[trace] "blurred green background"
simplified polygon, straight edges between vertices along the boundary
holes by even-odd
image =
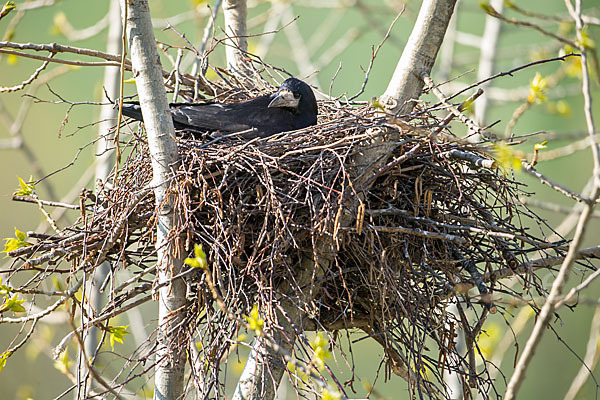
[[[383,93],[394,69],[418,12],[420,1],[313,1],[298,1],[282,16],[280,26],[300,16],[291,26],[271,37],[273,41],[264,59],[304,79],[308,75],[327,94],[332,79],[339,69],[332,91],[333,95],[357,93],[362,85],[374,46],[378,45],[401,6],[406,8],[376,58],[365,91],[359,99],[368,100]],[[78,105],[67,114],[68,104],[52,104],[58,100],[51,90],[70,102],[102,102],[102,67],[74,68],[36,89],[35,96],[48,102],[34,102],[29,110],[22,131],[24,141],[38,164],[49,174],[74,161],[73,165],[52,176],[50,180],[58,199],[74,188],[79,193],[78,180],[94,161],[94,147],[87,145],[96,137],[99,106]],[[530,368],[519,399],[555,399],[563,397],[580,366],[589,333],[590,319],[595,307],[583,304],[571,310],[564,307],[553,326],[554,332],[547,332]],[[50,325],[42,324],[26,348],[10,359],[0,375],[0,399],[53,399],[70,385],[68,379],[54,367],[49,352],[68,330],[65,321]],[[65,20],[77,30],[96,24],[108,11],[108,1],[64,0],[48,6],[26,12],[11,38],[13,42],[56,43],[101,50],[105,49],[106,29],[91,39],[71,42],[63,35]],[[583,100],[576,93],[581,81],[575,76],[566,78],[547,92],[549,102],[534,105],[521,117],[513,131],[518,135],[539,131],[549,131],[556,134],[548,144],[550,150],[583,138],[585,122],[582,110]],[[18,185],[17,176],[27,179],[33,172],[32,163],[23,150],[0,150],[0,232],[3,238],[14,236],[14,226],[23,231],[34,230],[43,218],[34,205],[12,202],[11,195]],[[536,59],[556,56],[560,45],[543,35],[527,28],[503,24],[495,72],[505,71]],[[352,356],[356,365],[355,374],[359,381],[376,383],[377,394],[387,399],[408,399],[406,383],[396,376],[384,383],[384,369],[381,365],[382,350],[369,339],[352,345]],[[169,21],[193,43],[199,43],[208,20],[204,9],[215,2],[154,0],[150,2],[153,18]],[[590,175],[592,163],[589,149],[537,166],[540,172],[575,191],[581,191]],[[545,76],[556,73],[561,63],[555,62],[530,68],[493,81],[494,89],[513,95],[527,93],[529,83],[537,71]],[[450,77],[462,75],[453,85],[475,83],[479,50],[464,44],[455,44]],[[13,86],[28,78],[42,62],[2,55],[0,59],[0,86]],[[464,34],[482,35],[486,15],[475,1],[462,1],[457,16],[457,29]],[[26,90],[0,94],[0,101],[5,109],[0,120],[0,141],[9,138],[10,118],[17,118]],[[501,136],[513,112],[525,100],[523,95],[515,101],[491,104],[486,122],[501,121],[492,130]],[[286,2],[250,1],[249,34],[264,32],[269,10],[276,5],[285,6]],[[572,206],[573,202],[520,172],[515,177],[525,183],[535,199]],[[490,339],[484,344],[493,349],[508,324],[521,309],[491,317],[486,324]],[[558,0],[543,2],[530,0],[519,2],[519,7],[568,18],[563,2]],[[532,319],[518,339],[520,346],[510,346],[502,365],[503,372],[508,380],[518,351],[523,346],[532,325]],[[160,42],[182,47],[186,43],[171,30],[155,29]],[[0,352],[10,346],[18,327],[2,325],[0,329]],[[584,248],[600,243],[600,227],[595,219],[590,223]],[[579,399],[598,399],[598,385],[590,378]],[[297,61],[303,51],[292,38],[301,35],[311,62],[299,67]],[[565,217],[561,214],[533,208],[554,227]],[[219,45],[209,58],[212,65],[225,67],[223,47]],[[595,122],[600,121],[600,97],[597,83],[593,81]],[[552,20],[537,20],[547,31],[558,32],[566,27]],[[241,368],[234,361],[229,365],[228,384],[233,384]],[[248,49],[252,52],[264,45],[264,37],[250,37]],[[340,368],[350,374],[339,354],[329,363],[333,370]],[[587,14],[599,16],[600,3],[585,2]],[[587,299],[596,300],[600,287],[597,283],[582,295]],[[517,148],[530,154],[534,143],[545,140],[540,136]],[[569,113],[556,113],[557,100],[564,100],[570,109]],[[223,19],[220,12],[216,21],[215,35],[222,38]],[[145,318],[155,315],[155,304],[146,304],[142,309]],[[0,20],[0,32],[5,32],[11,21],[11,16]],[[38,187],[41,198],[51,199],[46,187],[42,183]],[[589,28],[588,35],[598,43],[598,26]],[[568,283],[574,285],[581,281],[582,275],[576,271]],[[356,398],[364,397],[366,391],[356,383]],[[505,384],[500,374],[496,389],[502,394]],[[523,20],[524,16],[509,10],[505,14]],[[163,56],[163,68],[172,69],[169,60]],[[125,94],[134,94],[135,87],[127,84]],[[550,287],[552,273],[541,277]],[[80,56],[64,55],[66,59],[81,60]],[[447,95],[453,92],[449,86],[441,86]],[[168,49],[170,56],[176,58],[176,50]],[[148,322],[147,331],[152,331],[154,322]],[[290,387],[288,398],[297,398]],[[363,336],[351,333],[351,341]],[[176,23],[181,14],[188,19]],[[86,186],[93,190],[93,178]],[[64,68],[57,64],[46,69]],[[16,1],[17,7],[28,2]]]

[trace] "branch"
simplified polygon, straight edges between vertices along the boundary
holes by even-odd
[[[229,70],[238,75],[244,76],[248,75],[250,71],[246,62],[247,44],[247,34],[246,25],[247,9],[246,0],[225,0],[223,3],[223,9],[225,24],[225,33],[229,38],[226,42],[226,52],[227,66]]]
[[[571,384],[570,388],[565,396],[564,400],[574,400],[579,392],[582,388],[594,369],[598,361],[600,348],[598,345],[598,341],[600,337],[600,307],[597,307],[591,322],[589,337],[586,348],[586,352],[584,362],[576,376]]]
[[[427,0],[423,3],[413,30],[386,90],[380,101],[390,114],[403,114],[411,111],[414,105],[414,101],[419,97],[422,91],[423,83],[421,76],[429,75],[433,66],[455,6],[455,0],[447,0],[439,1]]]
[[[132,64],[136,74],[136,84],[147,134],[153,173],[153,181],[156,185],[154,191],[156,200],[157,218],[156,248],[157,252],[157,283],[170,282],[158,290],[159,301],[158,341],[156,350],[155,389],[155,398],[175,399],[183,397],[183,382],[185,366],[185,353],[186,345],[178,342],[176,336],[185,316],[183,309],[186,302],[186,285],[183,278],[170,280],[172,276],[179,275],[182,269],[184,253],[177,232],[177,215],[174,205],[177,201],[174,194],[169,192],[169,178],[177,166],[179,158],[176,143],[174,139],[174,129],[162,77],[162,70],[153,31],[147,0],[121,0],[122,13],[125,17]]]

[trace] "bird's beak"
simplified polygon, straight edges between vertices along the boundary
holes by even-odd
[[[275,97],[271,101],[268,106],[269,108],[278,107],[282,107],[297,108],[298,106],[299,99],[294,97],[293,93],[290,90],[284,89],[276,93]]]

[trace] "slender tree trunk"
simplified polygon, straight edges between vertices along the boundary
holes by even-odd
[[[254,343],[243,371],[238,382],[234,395],[232,400],[268,400],[274,398],[279,384],[286,370],[287,366],[283,359],[281,352],[274,349],[262,339],[256,339]],[[284,312],[276,308],[278,324],[281,328],[277,330],[268,332],[277,345],[286,353],[291,354],[297,335],[296,328],[302,330],[302,323],[303,313],[299,306],[307,303],[309,299],[304,298],[301,290],[286,283],[277,289],[282,293],[286,293],[286,298],[281,301],[281,308]],[[306,260],[295,278],[302,288],[302,283],[310,283],[313,276],[314,264],[311,260]]]
[[[159,290],[158,343],[156,353],[155,386],[154,398],[160,400],[174,400],[182,398],[185,361],[185,339],[179,334],[181,323],[185,315],[182,311],[186,302],[186,285],[182,278],[172,280],[173,276],[180,273],[183,265],[183,252],[179,238],[174,233],[176,219],[173,194],[168,194],[169,180],[178,164],[178,152],[174,138],[174,129],[162,77],[162,70],[152,28],[148,3],[146,0],[121,0],[123,12],[126,16],[127,34],[138,94],[147,133],[153,173],[153,183],[158,217],[156,246],[157,250],[157,271],[159,284],[168,283]]]
[[[223,9],[225,24],[225,32],[231,39],[225,42],[227,66],[230,71],[239,75],[244,76],[248,75],[250,71],[245,60],[247,57],[247,32],[246,28],[247,8],[246,0],[225,0],[223,3]]]
[[[111,147],[115,147],[110,143],[111,139],[106,136],[110,130],[114,125],[114,120],[117,114],[117,109],[111,105],[107,104],[102,106],[100,111],[99,140],[96,146],[97,157],[96,158],[96,178],[104,181],[109,174],[113,166],[114,160],[114,153],[107,150]],[[119,0],[110,0],[108,31],[106,51],[110,54],[119,54],[121,50],[122,23],[119,4]],[[120,76],[120,72],[118,68],[112,67],[105,67],[103,86],[108,96],[113,100],[119,97]]]
[[[501,30],[502,24],[501,20],[491,15],[487,15],[485,21],[485,28],[481,43],[479,66],[477,73],[477,80],[480,81],[492,75],[494,72],[495,61],[497,52],[497,45]],[[475,119],[479,126],[485,126],[485,124],[489,100],[489,96],[485,93],[474,103],[475,111]],[[501,14],[503,12],[504,0],[491,0],[490,5]],[[485,90],[491,82],[488,82],[479,87]]]
[[[421,74],[430,75],[455,6],[456,0],[424,0],[414,27],[392,77],[385,92],[381,97],[380,101],[389,113],[400,114],[410,112],[414,106],[414,100],[420,97],[424,83]]]
[[[107,136],[114,123],[116,115],[116,109],[110,104],[101,106],[100,115],[100,123],[98,129],[98,141],[96,145],[96,180],[106,181],[115,161],[113,151],[108,150],[111,146],[110,140]],[[111,0],[109,8],[109,20],[106,50],[108,54],[119,54],[121,50],[121,39],[122,27],[119,0]],[[110,263],[106,262],[95,270],[87,288],[89,309],[88,314],[92,319],[96,311],[100,309],[102,296],[99,290],[108,273]],[[118,98],[120,77],[119,69],[114,67],[105,67],[103,85],[108,96],[113,100]],[[93,324],[88,330],[85,339],[86,356],[94,358],[98,341],[97,336],[97,329]]]

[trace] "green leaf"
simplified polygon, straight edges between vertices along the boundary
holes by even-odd
[[[195,258],[186,258],[184,262],[188,265],[193,268],[200,268],[204,270],[208,268],[208,264],[206,255],[203,250],[202,245],[195,244],[194,247]]]
[[[544,93],[548,85],[548,80],[542,76],[538,71],[530,83],[530,90],[527,101],[530,103],[534,102],[539,103],[546,102],[547,100],[545,93]]]
[[[16,238],[20,241],[25,241],[26,237],[26,234],[23,232],[19,230],[15,227],[15,232]]]
[[[481,1],[483,2],[479,2],[479,6],[488,14],[492,16],[496,16],[500,14],[493,8],[489,2],[485,2]]]
[[[12,355],[12,352],[10,351],[4,351],[0,356],[0,372],[1,372],[6,364],[6,360]]]
[[[330,391],[329,389],[325,388],[322,393],[322,400],[341,400],[341,394],[334,390]]]
[[[329,349],[329,345],[328,341],[322,333],[323,332],[318,332],[315,337],[310,343],[310,345],[314,352],[312,363],[316,365],[319,370],[323,369],[325,365],[327,359],[333,358]]]
[[[0,19],[4,17],[10,13],[13,10],[17,8],[16,4],[12,1],[7,1],[4,5],[2,9],[1,11],[0,9]]]
[[[249,316],[244,315],[244,319],[248,322],[248,328],[253,331],[254,331],[257,336],[261,335],[264,325],[264,319],[260,317],[257,304],[254,304]]]
[[[376,97],[373,97],[372,101],[371,102],[371,107],[378,110],[385,111],[385,109],[384,107]]]
[[[2,285],[2,279],[0,276],[0,295],[5,295],[11,292],[12,290],[12,288],[10,286],[6,285]]]
[[[587,27],[584,27],[581,32],[581,38],[577,40],[578,45],[582,48],[584,48],[590,50],[594,50],[595,48],[595,43],[593,39],[589,36],[587,29]]]
[[[122,344],[125,340],[125,336],[130,334],[128,333],[126,329],[127,329],[129,325],[126,325],[122,326],[109,326],[108,328],[110,344],[113,351],[114,351],[114,346],[115,342],[121,343]]]
[[[15,227],[15,234],[16,238],[5,238],[5,246],[2,252],[7,253],[19,249],[19,248],[31,246],[32,244],[25,241],[26,237],[26,234]]]
[[[6,311],[21,312],[25,312],[26,311],[22,304],[25,300],[24,299],[20,300],[18,298],[18,294],[14,294],[13,297],[9,298],[6,295],[5,298],[4,304],[0,305],[0,313],[2,313]]]
[[[521,161],[524,157],[524,153],[523,155],[522,152],[514,150],[512,147],[503,142],[499,142],[494,144],[494,157],[498,164],[503,170],[508,171],[512,169],[520,171],[522,167]]]
[[[35,190],[35,186],[33,183],[33,178],[31,175],[28,182],[23,181],[23,179],[19,177],[17,177],[19,181],[20,189],[19,189],[13,193],[14,195],[29,196],[33,195]]]

